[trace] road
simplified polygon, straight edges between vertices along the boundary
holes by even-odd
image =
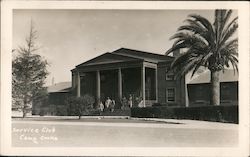
[[[197,121],[185,120],[169,120],[169,122],[146,121],[135,119],[118,120],[112,119],[85,119],[83,120],[25,120],[12,120],[12,145],[16,147],[49,147],[53,146],[58,147],[228,147],[237,146],[238,140],[238,124],[229,124]]]

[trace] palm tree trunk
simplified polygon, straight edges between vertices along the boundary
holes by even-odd
[[[213,105],[217,106],[220,105],[220,88],[219,73],[221,71],[211,71],[211,93],[210,98],[211,96],[210,104]]]

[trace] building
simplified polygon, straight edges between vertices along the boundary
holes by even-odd
[[[210,105],[210,72],[208,71],[204,71],[206,72],[201,73],[191,80],[187,85],[188,90],[189,106],[199,106],[204,105],[202,106]],[[228,69],[223,72],[222,70],[220,73],[220,95],[221,105],[238,105],[238,75],[236,71]]]
[[[33,114],[48,115],[68,115],[67,106],[65,106],[65,100],[70,96],[82,96],[86,94],[93,96],[95,99],[95,107],[102,102],[103,104],[108,97],[115,100],[117,109],[121,108],[122,100],[132,98],[133,107],[146,107],[155,105],[174,106],[184,106],[188,107],[197,106],[205,106],[210,105],[210,72],[202,68],[191,78],[190,72],[184,78],[175,78],[174,73],[170,70],[170,66],[174,59],[174,57],[123,48],[111,52],[108,52],[94,58],[78,65],[72,70],[72,82],[61,82],[48,87],[48,103],[35,105],[37,106],[33,108]],[[221,105],[238,105],[238,74],[231,70],[226,70],[220,73],[220,91]],[[117,115],[125,114],[125,112],[118,112]],[[175,52],[174,56],[178,56],[178,52]]]
[[[67,109],[65,106],[65,101],[70,94],[71,88],[71,82],[60,82],[47,87],[48,97],[48,99],[44,102],[40,103],[36,103],[33,105],[32,112],[33,115],[67,115]]]
[[[102,101],[103,102],[109,97],[115,100],[119,105],[123,98],[129,99],[131,94],[133,101],[133,106],[137,107],[140,101],[143,105],[143,107],[150,106],[156,103],[159,103],[171,106],[185,106],[186,100],[185,79],[175,79],[173,74],[170,70],[170,65],[174,58],[174,57],[129,49],[122,48],[111,52],[104,53],[104,54],[78,65],[73,69],[71,70],[72,74],[72,92],[77,96],[83,96],[84,94],[88,94],[94,96],[96,100],[96,105]]]

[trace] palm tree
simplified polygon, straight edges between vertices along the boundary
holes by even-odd
[[[215,10],[215,19],[213,24],[209,22],[206,18],[199,15],[189,15],[185,25],[179,27],[177,33],[169,39],[175,39],[173,46],[166,53],[166,55],[179,50],[182,49],[185,51],[181,55],[175,58],[171,65],[172,70],[174,71],[177,77],[185,76],[188,72],[192,72],[191,78],[195,74],[200,67],[204,67],[209,69],[211,73],[211,97],[210,104],[215,105],[220,105],[220,86],[219,75],[220,71],[224,72],[225,68],[229,68],[231,67],[238,72],[238,38],[234,38],[234,35],[237,30],[238,26],[237,21],[238,17],[231,19],[232,10]]]

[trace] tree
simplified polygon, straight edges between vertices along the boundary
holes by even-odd
[[[48,64],[46,60],[39,55],[34,53],[39,49],[34,42],[37,38],[37,31],[35,31],[31,20],[31,25],[29,35],[26,39],[26,43],[24,46],[20,46],[15,50],[19,53],[14,55],[12,62],[12,94],[13,106],[17,106],[22,109],[23,113],[23,117],[25,117],[27,113],[31,110],[33,103],[43,99],[46,95],[46,89],[44,86],[46,77],[49,74],[46,68],[47,68]]]
[[[66,104],[68,107],[71,113],[72,113],[73,110],[73,113],[77,114],[80,120],[81,116],[85,113],[88,113],[92,108],[93,110],[93,105],[95,101],[94,97],[91,96],[87,94],[86,95],[79,97],[73,96],[66,100]]]
[[[173,46],[166,53],[166,55],[178,50],[182,49],[185,51],[180,56],[175,59],[171,65],[172,70],[173,69],[177,76],[184,76],[188,72],[192,72],[191,78],[197,71],[200,67],[204,67],[209,69],[211,73],[211,78],[210,82],[211,86],[211,97],[210,104],[215,105],[220,105],[220,90],[219,73],[222,69],[223,73],[225,69],[231,67],[238,72],[238,39],[233,37],[238,27],[237,21],[238,17],[231,19],[232,10],[215,10],[215,19],[213,24],[209,22],[206,18],[199,15],[189,15],[189,18],[186,20],[187,24],[179,27],[177,33],[169,39],[175,39]]]

